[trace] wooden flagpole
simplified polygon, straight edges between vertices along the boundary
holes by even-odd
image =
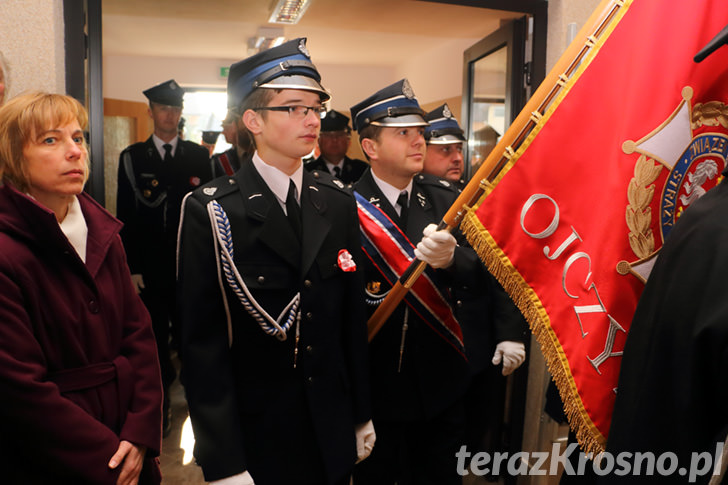
[[[570,45],[534,93],[527,103],[444,216],[437,229],[451,231],[459,225],[465,213],[465,208],[473,206],[484,193],[486,189],[510,160],[517,149],[536,125],[550,104],[556,97],[592,47],[604,32],[619,10],[624,4],[624,0],[602,0]],[[427,266],[425,262],[414,259],[410,265],[377,308],[368,321],[368,338],[370,342]]]

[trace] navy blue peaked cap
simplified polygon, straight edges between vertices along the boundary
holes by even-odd
[[[315,66],[311,61],[309,52],[306,47],[306,38],[299,38],[269,49],[230,65],[227,88],[228,109],[238,109],[243,101],[257,88],[294,89],[313,91],[319,93],[323,102],[331,98],[327,90],[320,84],[321,77]]]
[[[321,132],[332,132],[345,131],[349,132],[351,130],[349,126],[349,118],[344,114],[335,110],[329,110],[325,115],[321,122]]]
[[[425,114],[424,119],[429,122],[429,126],[425,130],[425,138],[428,144],[451,144],[465,141],[464,131],[462,130],[457,121],[452,114],[447,103],[446,103]]]
[[[384,88],[351,108],[351,114],[355,131],[360,131],[368,125],[400,127],[415,126],[425,126],[429,124],[423,119],[424,112],[420,107],[408,80],[406,78]]]
[[[182,107],[183,105],[184,89],[178,85],[174,79],[169,80],[154,86],[142,92],[148,99],[151,102],[169,106]]]

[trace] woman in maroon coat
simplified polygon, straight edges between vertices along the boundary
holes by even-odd
[[[161,382],[150,318],[132,286],[119,233],[122,224],[82,191],[88,176],[87,152],[83,131],[88,121],[83,107],[71,97],[51,94],[31,93],[18,96],[0,108],[0,352],[0,483],[25,484],[43,483],[108,484],[160,483],[157,457],[161,446]]]

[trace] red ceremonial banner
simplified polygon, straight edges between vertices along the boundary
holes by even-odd
[[[721,179],[728,153],[728,46],[721,48],[698,64],[692,58],[728,24],[728,3],[724,0],[614,0],[621,8],[602,36],[589,40],[593,47],[526,138],[479,204],[466,214],[462,226],[474,247],[525,315],[538,340],[561,395],[569,421],[583,447],[589,451],[603,451],[610,424],[622,352],[635,307],[655,257],[682,211]]]

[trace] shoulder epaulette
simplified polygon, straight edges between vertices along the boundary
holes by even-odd
[[[446,190],[453,191],[457,191],[455,184],[443,178],[435,176],[430,174],[424,173],[420,173],[415,175],[414,179],[418,184],[438,187]]]
[[[337,189],[343,192],[350,193],[350,188],[352,188],[340,180],[329,173],[321,170],[313,170],[309,173],[316,179],[318,183]]]
[[[194,190],[195,197],[207,203],[211,200],[215,200],[235,191],[238,190],[237,182],[233,176],[223,176],[214,179],[206,184]]]

